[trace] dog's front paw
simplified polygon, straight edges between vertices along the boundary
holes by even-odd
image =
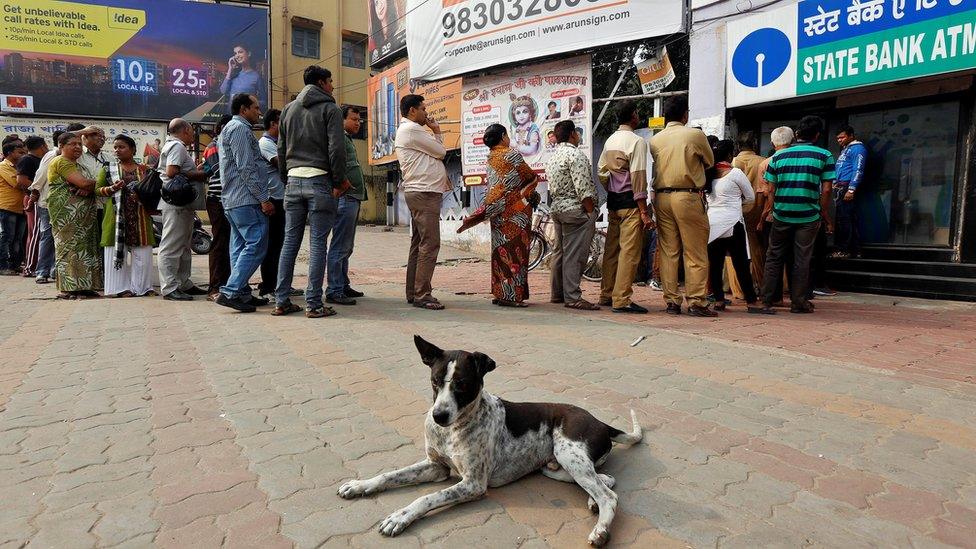
[[[345,499],[350,499],[372,493],[368,481],[358,480],[352,480],[341,485],[337,492],[339,496]]]
[[[389,515],[380,525],[379,529],[382,534],[388,536],[396,536],[412,523],[414,519],[407,508],[403,508]]]
[[[598,526],[591,533],[588,538],[589,544],[595,547],[600,547],[604,545],[609,541],[610,535],[608,530]]]

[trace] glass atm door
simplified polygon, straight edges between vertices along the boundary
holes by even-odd
[[[932,104],[879,110],[850,115],[849,120],[858,137],[868,148],[869,154],[864,183],[857,197],[860,236],[863,243],[933,246],[949,246],[953,219],[959,133],[960,104],[957,100]]]

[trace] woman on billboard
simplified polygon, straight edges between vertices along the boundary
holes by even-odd
[[[402,31],[403,20],[398,16],[399,8],[397,0],[369,0],[370,24],[369,49],[372,63],[400,48],[405,44],[405,35]]]
[[[251,94],[257,96],[262,109],[266,109],[267,103],[266,85],[261,74],[253,65],[251,59],[252,54],[250,49],[243,45],[239,44],[234,46],[233,54],[228,60],[227,74],[220,87],[221,92],[227,99],[228,109],[230,109],[231,98],[240,93]]]

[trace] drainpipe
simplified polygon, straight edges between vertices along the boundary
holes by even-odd
[[[288,57],[290,53],[288,46],[288,32],[289,28],[288,21],[288,0],[282,0],[282,29],[281,33],[282,39],[281,48],[282,56],[282,74],[283,78],[282,83],[283,92],[284,96],[281,105],[287,104],[290,100],[290,96],[288,83],[289,79],[287,65],[288,67]]]
[[[338,105],[342,105],[341,96],[341,85],[345,83],[341,81],[342,57],[342,48],[343,30],[344,26],[342,10],[343,0],[336,0],[337,4],[337,15],[336,19],[339,24],[339,28],[336,30],[337,34],[337,57],[339,62],[336,67],[336,73],[339,77],[340,81],[335,90],[336,94],[335,100]]]

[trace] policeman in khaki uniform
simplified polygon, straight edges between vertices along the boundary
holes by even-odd
[[[702,130],[686,127],[688,112],[687,97],[674,97],[666,103],[664,113],[667,127],[649,140],[653,158],[655,202],[659,245],[662,255],[660,264],[663,290],[668,314],[681,314],[682,297],[678,290],[678,276],[679,254],[683,254],[685,273],[685,286],[689,315],[711,317],[718,315],[707,306],[707,290],[708,268],[707,245],[710,227],[701,193],[706,181],[704,171],[714,163],[713,153]]]

